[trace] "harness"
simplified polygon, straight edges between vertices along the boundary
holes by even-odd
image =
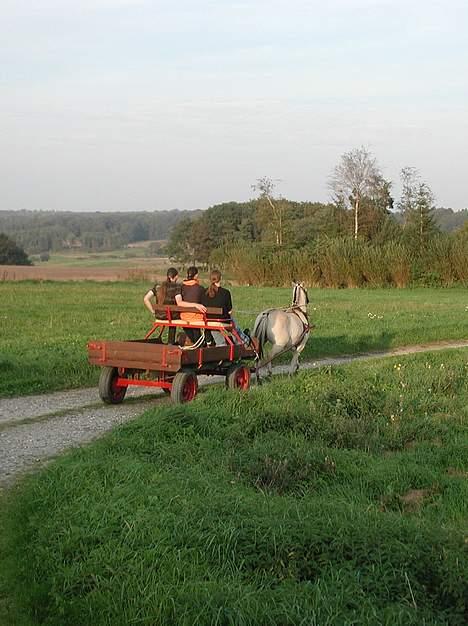
[[[303,311],[301,307],[293,304],[290,308],[286,309],[287,312],[292,312],[298,317],[301,322],[303,326],[303,334],[300,341],[296,342],[295,346],[299,345],[300,342],[305,334],[315,326],[309,324],[308,315],[307,311]]]

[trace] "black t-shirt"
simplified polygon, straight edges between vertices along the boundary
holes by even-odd
[[[163,304],[166,305],[176,305],[175,296],[181,293],[181,284],[177,282],[171,282],[166,282],[166,292]],[[152,289],[153,292],[157,299],[158,291],[161,285],[157,282]]]
[[[199,303],[201,302],[201,298],[204,291],[204,289],[197,281],[191,280],[187,280],[182,282],[181,290],[182,300],[186,302]]]
[[[209,298],[207,291],[203,292],[201,300],[201,304],[207,307],[219,307],[223,309],[223,313],[221,315],[213,314],[208,314],[207,317],[212,318],[231,319],[229,313],[232,309],[232,301],[230,291],[220,286],[218,290],[213,298]]]

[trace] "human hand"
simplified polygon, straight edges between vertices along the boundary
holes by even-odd
[[[206,312],[206,307],[204,305],[200,304],[195,304],[196,307],[201,313],[205,314]]]

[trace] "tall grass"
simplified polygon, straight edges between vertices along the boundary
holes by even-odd
[[[7,625],[92,626],[140,624],[152,625],[364,624],[460,626],[465,623],[468,573],[464,528],[468,512],[467,354],[451,352],[302,373],[294,380],[282,379],[244,394],[211,388],[188,406],[157,408],[87,448],[74,451],[24,483],[2,505],[0,543],[0,596],[9,598]]]
[[[468,243],[467,238],[463,239],[460,237],[454,241],[451,250],[451,261],[457,278],[460,283],[468,287],[468,258],[467,260],[468,252]]]
[[[433,286],[450,286],[457,283],[467,284],[468,246],[461,238],[439,236],[433,239],[421,254],[416,254],[411,246],[397,241],[391,241],[381,245],[372,244],[366,241],[347,238],[324,239],[305,249],[281,249],[254,244],[237,243],[213,252],[212,263],[226,268],[234,278],[244,284],[283,286],[289,284],[292,279],[300,277],[312,286],[331,287],[397,287],[402,288],[415,284]]]
[[[215,251],[210,259],[212,264],[227,270],[235,280],[248,285],[279,286],[289,285],[293,279],[299,278],[311,285],[318,285],[320,281],[321,269],[312,259],[309,250],[280,250],[267,246],[248,245],[239,242]]]

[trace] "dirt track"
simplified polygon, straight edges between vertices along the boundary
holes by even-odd
[[[10,486],[21,473],[39,467],[47,461],[69,448],[86,444],[117,425],[133,419],[157,402],[168,402],[162,393],[142,389],[130,390],[124,403],[116,406],[103,405],[98,396],[96,387],[34,396],[26,396],[0,400],[0,488]],[[378,352],[323,359],[301,365],[301,369],[307,369],[347,363],[352,361],[403,355],[445,349],[468,348],[468,341],[458,341],[405,347],[383,352]],[[222,381],[222,377],[200,377],[200,385]],[[283,374],[287,372],[287,366],[278,366],[274,368],[274,374]]]

